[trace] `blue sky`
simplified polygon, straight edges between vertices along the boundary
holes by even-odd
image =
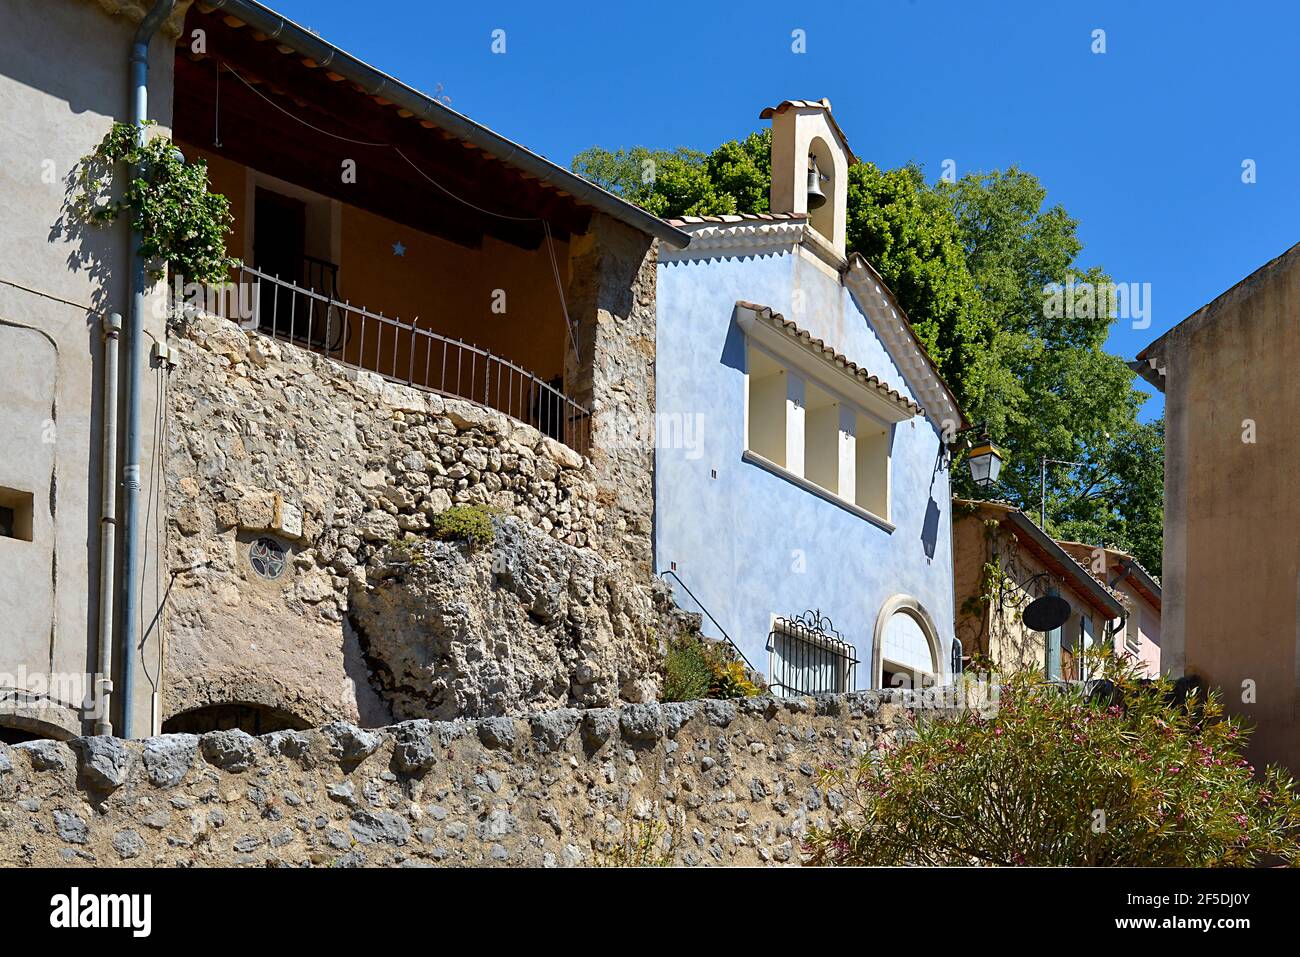
[[[456,109],[563,165],[587,145],[710,148],[761,127],[758,110],[787,98],[828,98],[857,155],[889,168],[915,159],[935,180],[945,159],[955,160],[957,174],[1017,165],[1033,173],[1080,223],[1084,265],[1100,264],[1117,282],[1151,283],[1151,327],[1138,330],[1122,319],[1113,326],[1108,348],[1131,359],[1142,346],[1297,241],[1300,212],[1300,135],[1295,98],[1300,69],[1300,3],[1125,2],[876,0],[795,4],[766,2],[447,4],[398,0],[357,5],[354,0],[273,0],[270,5],[340,46],[428,93],[440,83]],[[491,53],[492,30],[505,29],[506,54]],[[806,53],[791,52],[794,29],[806,31]],[[1257,182],[1242,183],[1242,162],[1254,160]],[[1105,30],[1106,53],[1091,52],[1095,29]],[[1145,414],[1159,414],[1159,400],[1152,399]]]

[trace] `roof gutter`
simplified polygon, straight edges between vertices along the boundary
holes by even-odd
[[[563,191],[593,208],[679,249],[686,247],[690,240],[689,235],[634,205],[572,173],[483,126],[358,59],[254,0],[205,0],[209,5],[236,17],[258,31],[361,87],[370,95],[384,98],[466,141],[474,144],[503,162],[522,170]]]
[[[146,262],[141,250],[143,237],[138,229],[132,229],[130,264],[131,300],[126,331],[124,356],[126,401],[122,541],[120,576],[121,615],[119,635],[122,679],[119,735],[125,739],[133,736],[135,650],[138,636],[139,579],[141,574],[140,529],[142,378],[144,318],[148,303],[149,285],[146,275]],[[174,9],[176,0],[157,0],[141,22],[133,39],[129,55],[130,91],[129,122],[135,127],[137,142],[143,146],[148,115],[149,49],[156,32]],[[144,171],[137,169],[131,175],[140,176]]]

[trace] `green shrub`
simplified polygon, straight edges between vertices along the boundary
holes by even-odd
[[[672,644],[665,659],[665,677],[662,701],[686,701],[704,698],[729,699],[748,697],[760,694],[762,689],[748,679],[743,664],[728,660],[718,644],[704,641],[694,635],[682,634]]]
[[[1290,778],[1274,768],[1259,777],[1241,754],[1249,735],[1236,718],[1225,718],[1216,694],[1177,701],[1167,678],[1144,684],[1131,664],[1108,661],[1106,669],[1116,691],[1100,701],[1078,688],[1048,685],[1031,672],[1013,675],[1003,683],[995,709],[920,721],[915,740],[862,759],[856,766],[824,769],[823,785],[848,797],[850,813],[828,828],[812,830],[804,848],[812,863],[826,865],[1247,866],[1275,856],[1295,863],[1300,851],[1300,799]]]
[[[467,542],[472,548],[488,544],[494,540],[492,517],[498,511],[488,506],[470,505],[455,505],[434,516],[431,524],[433,536],[440,541],[458,541]]]
[[[226,255],[226,239],[233,226],[229,201],[224,195],[209,192],[206,164],[202,159],[188,164],[167,136],[152,136],[140,146],[135,125],[115,123],[93,153],[82,159],[77,169],[73,207],[83,220],[104,227],[125,216],[142,235],[141,250],[156,278],[158,272],[152,265],[159,261],[187,282],[224,283],[238,261]],[[120,185],[120,197],[113,198],[113,184]]]
[[[711,663],[703,643],[684,635],[673,642],[665,658],[665,676],[662,700],[669,702],[689,701],[707,697],[713,678]]]

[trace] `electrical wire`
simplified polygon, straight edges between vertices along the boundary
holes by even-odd
[[[366,147],[391,149],[418,174],[445,195],[467,207],[487,216],[507,221],[520,222],[537,222],[542,224],[560,302],[576,361],[581,362],[573,323],[569,315],[549,221],[541,217],[523,216],[513,216],[485,209],[465,199],[444,186],[428,174],[414,162],[394,143],[358,140],[320,128],[279,105],[228,64],[223,65],[251,91],[281,113],[317,133],[341,141]],[[218,79],[223,64],[218,60]]]

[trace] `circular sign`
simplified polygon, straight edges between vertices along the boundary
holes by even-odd
[[[286,550],[278,541],[269,537],[260,537],[251,545],[249,553],[249,561],[254,571],[259,577],[269,580],[276,580],[282,575],[286,566]]]
[[[1068,620],[1071,614],[1071,608],[1067,601],[1058,595],[1045,595],[1035,600],[1026,607],[1022,616],[1025,625],[1032,630],[1046,632],[1059,628]]]

